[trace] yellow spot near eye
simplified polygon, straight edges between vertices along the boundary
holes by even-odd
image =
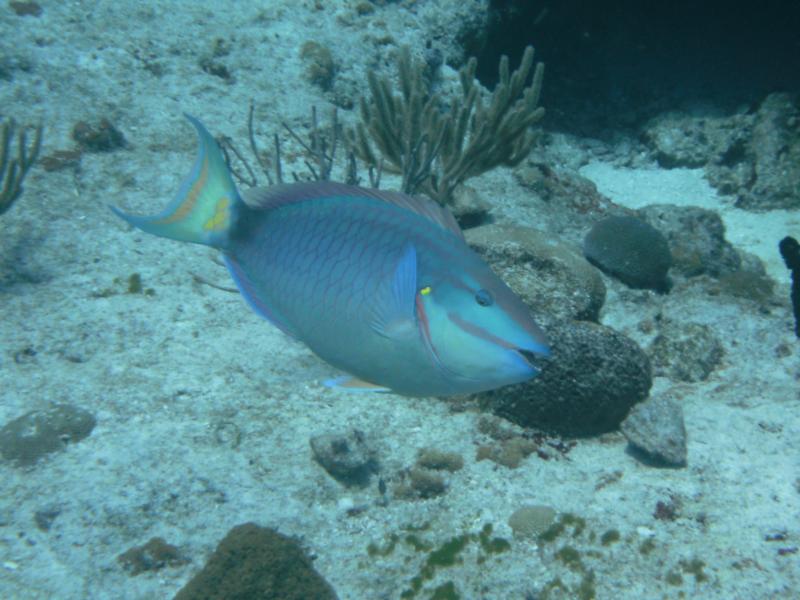
[[[424,296],[430,294],[431,290],[431,287],[429,286],[425,286],[419,290],[419,293]]]
[[[229,214],[228,208],[231,201],[226,197],[222,197],[217,203],[215,210],[215,214],[204,225],[204,230],[219,231],[227,227]]]

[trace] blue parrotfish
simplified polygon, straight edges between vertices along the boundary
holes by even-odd
[[[414,396],[432,396],[474,393],[528,380],[540,370],[539,359],[549,354],[547,339],[524,304],[467,244],[451,212],[431,200],[393,192],[329,182],[302,182],[238,191],[216,141],[199,121],[187,115],[199,135],[199,149],[194,167],[165,211],[153,216],[134,216],[113,208],[115,213],[132,225],[148,233],[176,240],[207,245],[220,250],[235,283],[250,307],[278,328],[302,343],[322,359],[348,375],[329,380],[329,385],[353,389],[387,391]]]

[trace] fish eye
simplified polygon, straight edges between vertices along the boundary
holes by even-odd
[[[494,304],[494,299],[492,293],[485,289],[479,289],[475,296],[475,299],[478,304],[485,307]]]

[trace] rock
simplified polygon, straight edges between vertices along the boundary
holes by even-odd
[[[643,137],[659,164],[666,168],[684,167],[689,168],[709,167],[715,164],[736,165],[744,155],[749,142],[753,119],[752,115],[745,114],[718,116],[698,116],[680,112],[668,112],[660,115],[650,120],[644,128]],[[752,171],[751,166],[744,165],[738,169],[740,177],[746,178],[745,174]]]
[[[737,196],[737,207],[762,210],[777,208],[794,209],[800,206],[800,94],[776,93],[768,95],[754,114],[739,115],[717,120],[724,124],[719,129],[706,169],[706,176],[709,182],[722,193]]]
[[[40,509],[39,509],[34,512],[34,522],[39,530],[43,532],[48,532],[62,511],[61,507],[57,505],[49,505]]]
[[[723,345],[707,325],[703,324],[666,320],[661,323],[660,331],[647,351],[652,362],[655,375],[668,377],[676,381],[689,382],[704,381],[720,363],[724,353]]]
[[[211,556],[203,569],[176,594],[175,600],[208,600],[218,598],[265,600],[329,600],[337,597],[333,589],[315,570],[310,559],[298,542],[272,529],[260,527],[253,523],[247,523],[231,529]]]
[[[750,144],[753,160],[754,179],[738,194],[737,205],[743,208],[766,209],[780,208],[789,209],[800,209],[800,94],[775,93],[768,96],[764,101],[756,114]]]
[[[175,567],[188,564],[188,560],[182,556],[178,548],[168,543],[161,537],[153,537],[146,543],[140,546],[134,546],[117,557],[118,562],[133,576],[150,571],[158,571],[168,566]]]
[[[643,136],[645,141],[653,152],[658,163],[665,168],[686,167],[690,168],[703,166],[707,163],[712,152],[711,141],[707,134],[707,119],[695,118],[680,112],[668,112],[651,119],[644,128]]]
[[[670,286],[667,274],[672,262],[672,258],[667,240],[662,233],[641,219],[625,216],[611,216],[598,221],[587,234],[584,240],[584,254],[590,262],[608,274],[618,279],[630,287],[650,289],[663,293],[669,290]]]
[[[505,282],[531,307],[534,317],[540,313],[546,313],[563,320],[597,320],[605,299],[606,289],[601,277],[578,252],[549,235],[527,227],[513,226],[488,225],[466,231],[465,236],[468,242],[492,267]]]
[[[127,144],[125,137],[107,118],[102,118],[96,126],[91,125],[87,122],[81,121],[75,124],[73,128],[72,135],[73,139],[78,143],[82,150],[89,152],[110,152],[119,149],[124,148]]]
[[[686,436],[682,407],[678,400],[668,393],[663,393],[634,406],[621,425],[621,430],[631,445],[657,460],[673,466],[686,466],[687,457]]]
[[[766,97],[756,111],[723,117],[699,117],[678,113],[669,113],[653,119],[645,128],[644,137],[658,162],[664,167],[705,167],[707,180],[723,194],[736,196],[737,207],[762,210],[777,208],[792,209],[800,207],[800,95],[793,93],[773,93]]]
[[[330,475],[345,485],[366,485],[369,481],[371,474],[378,470],[375,451],[369,445],[364,434],[356,429],[346,434],[325,434],[312,437],[310,443],[314,458]]]
[[[4,458],[15,461],[22,465],[29,465],[46,455],[63,449],[70,443],[75,443],[89,436],[96,423],[94,416],[86,410],[67,404],[60,404],[48,409],[30,412],[5,424],[0,430],[0,453]]]
[[[763,311],[767,311],[770,304],[774,298],[775,282],[766,274],[748,270],[739,270],[720,276],[718,286],[714,291],[732,297],[745,299],[754,302]]]
[[[478,226],[488,221],[492,205],[473,188],[464,184],[457,186],[453,193],[453,204],[448,207],[460,226],[464,230]]]
[[[531,381],[486,392],[478,396],[485,407],[521,426],[553,431],[564,435],[587,436],[610,431],[617,428],[632,406],[646,398],[652,382],[650,360],[634,341],[609,328],[589,322],[553,322],[543,324],[551,343],[551,357],[543,366],[542,372]]]
[[[741,256],[725,238],[725,227],[720,217],[715,211],[693,206],[678,206],[666,204],[645,206],[637,212],[640,217],[666,237],[672,258],[672,270],[687,278],[706,274],[715,277],[738,270],[741,264]]]
[[[561,207],[573,217],[580,215],[596,216],[606,214],[608,210],[616,207],[612,201],[600,193],[593,182],[574,171],[567,169],[555,169],[544,163],[525,162],[516,168],[513,173],[519,184],[532,192],[546,203]]]

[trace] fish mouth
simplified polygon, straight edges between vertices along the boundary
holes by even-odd
[[[546,355],[522,348],[514,348],[515,352],[525,361],[530,368],[537,372],[541,371],[541,360]]]

